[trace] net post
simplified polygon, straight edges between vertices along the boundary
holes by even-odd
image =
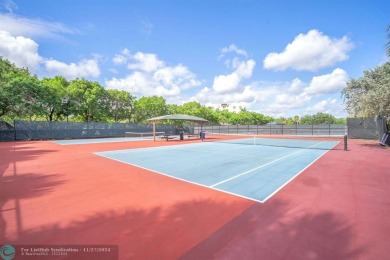
[[[348,149],[348,137],[345,133],[344,138],[344,150],[347,151]]]

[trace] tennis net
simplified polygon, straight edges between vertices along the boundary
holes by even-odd
[[[144,138],[148,139],[153,138],[153,132],[125,132],[125,137],[132,138]],[[155,132],[155,136],[160,136],[165,135],[165,132]]]
[[[257,145],[264,146],[282,147],[291,148],[311,149],[330,150],[348,150],[348,140],[346,135],[328,136],[292,136],[282,135],[278,136],[260,135],[247,135],[225,134],[206,133],[206,138],[203,140],[206,142],[213,142],[227,144]]]

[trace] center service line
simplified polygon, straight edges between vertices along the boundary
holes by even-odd
[[[259,166],[247,171],[232,177],[219,182],[209,186],[213,188],[219,185],[230,181],[239,177],[247,174],[256,170],[264,167],[271,164],[281,160],[285,158],[300,152],[310,148],[318,145],[325,142],[325,141],[318,143],[313,145],[297,151],[287,155],[274,160],[267,163]]]

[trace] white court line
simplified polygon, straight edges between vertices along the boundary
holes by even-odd
[[[329,149],[319,156],[303,169],[299,172],[286,182],[273,192],[270,194],[264,199],[260,202],[264,203],[275,194],[284,187],[288,184],[299,175],[304,171],[318,160],[323,156],[330,150],[334,148],[336,145],[340,143],[341,142],[337,142],[334,146]]]
[[[221,184],[225,183],[242,176],[252,172],[259,169],[276,162],[293,155],[303,151],[305,151],[305,150],[318,145],[325,142],[325,141],[318,143],[313,145],[297,151],[290,154],[288,154],[279,158],[262,165],[259,166],[247,171],[229,178],[209,186],[213,188]]]
[[[188,183],[206,188],[231,195],[232,195],[246,199],[261,203],[264,203],[260,200],[234,193],[228,191],[222,190],[206,185],[191,181],[177,177],[167,174],[154,170],[135,164],[124,161],[107,156],[100,154],[102,152],[97,152],[99,153],[92,153],[94,154],[101,157],[116,161],[122,163],[134,166],[145,170],[159,174],[170,178],[182,181]]]

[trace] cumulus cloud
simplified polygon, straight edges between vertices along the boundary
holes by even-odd
[[[254,60],[250,59],[250,60],[238,62],[234,65],[235,69],[232,73],[225,75],[219,75],[215,77],[212,88],[216,93],[221,94],[232,93],[240,88],[240,84],[242,79],[249,78],[252,76],[253,70],[256,64]]]
[[[13,36],[8,32],[0,30],[0,55],[14,63],[16,66],[21,67],[29,68],[30,72],[35,72],[39,67],[40,62],[42,61],[42,57],[38,54],[38,44],[34,41],[32,39],[21,36]]]
[[[218,107],[221,103],[238,104],[243,107],[246,107],[251,104],[260,100],[260,99],[266,95],[259,95],[259,92],[253,84],[242,85],[244,79],[248,79],[251,78],[256,62],[252,59],[243,59],[243,57],[247,57],[247,52],[232,44],[229,46],[222,49],[220,57],[229,52],[236,54],[232,59],[226,59],[225,64],[229,69],[234,70],[230,73],[215,76],[211,87],[204,87],[190,99],[209,106]]]
[[[0,31],[0,55],[12,62],[18,67],[28,68],[33,73],[37,72],[40,68],[42,64],[49,74],[56,75],[62,75],[70,79],[78,77],[97,77],[100,75],[100,71],[97,59],[85,59],[77,63],[72,63],[68,64],[52,59],[47,59],[40,56],[38,50],[39,46],[37,42],[29,38],[21,36],[14,36],[5,31]]]
[[[303,87],[305,86],[304,82],[302,82],[299,78],[295,78],[291,83],[289,87],[288,88],[288,92],[293,93],[297,93],[301,92]]]
[[[305,114],[315,114],[320,112],[322,113],[326,113],[331,114],[337,117],[343,117],[344,111],[344,106],[341,102],[341,101],[334,98],[328,98],[319,101],[313,105],[309,106],[305,109]]]
[[[128,63],[127,67],[132,70],[141,70],[147,72],[153,72],[160,68],[165,67],[165,65],[163,61],[159,60],[156,54],[150,53],[149,53],[138,52],[133,55],[130,55],[131,61],[130,59],[130,63]]]
[[[77,63],[69,63],[69,64],[52,59],[49,59],[44,61],[45,66],[46,70],[54,75],[61,75],[69,79],[73,79],[79,77],[97,77],[100,75],[100,71],[97,59],[84,59]]]
[[[298,71],[316,71],[320,69],[332,66],[337,63],[348,59],[348,53],[354,46],[350,39],[346,35],[339,39],[333,39],[317,30],[311,30],[306,34],[300,34],[290,43],[286,46],[283,52],[279,53],[269,53],[262,62],[265,69],[276,70],[284,70],[291,68]]]
[[[156,54],[139,52],[132,54],[128,49],[124,49],[120,54],[115,55],[113,62],[118,65],[124,65],[132,72],[123,78],[113,78],[105,82],[107,88],[114,89],[120,89],[128,91],[135,94],[144,95],[151,95],[172,96],[179,95],[181,91],[195,87],[201,84],[194,74],[185,66],[181,64],[174,66],[167,65],[164,61],[160,60]]]
[[[306,92],[311,95],[322,94],[338,92],[339,91],[346,86],[346,82],[348,79],[348,74],[343,70],[339,68],[338,68],[334,70],[329,74],[318,76],[313,77],[310,83],[309,87],[305,88]]]

